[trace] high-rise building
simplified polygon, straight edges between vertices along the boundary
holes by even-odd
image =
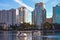
[[[27,7],[22,7],[18,9],[16,9],[4,10],[0,10],[0,24],[7,24],[8,26],[18,24],[20,25],[20,23],[27,23],[28,21],[28,12],[26,8]]]
[[[3,23],[4,25],[4,23],[8,25],[8,26],[13,25],[17,24],[16,23],[16,10],[15,9],[12,9],[8,10],[1,10],[0,13],[0,23]]]
[[[53,8],[53,21],[55,30],[60,30],[60,4],[59,4],[54,7]],[[55,31],[55,35],[60,35],[60,32],[59,31]],[[60,39],[59,37],[58,39],[55,40],[57,40]]]
[[[46,19],[46,11],[45,6],[43,2],[39,2],[41,3],[37,3],[36,2],[35,7],[36,19],[36,24],[39,29],[41,29],[42,24],[45,23]]]
[[[36,24],[36,15],[35,11],[36,10],[32,11],[32,24]]]
[[[19,20],[20,22],[19,17],[19,11],[17,7],[16,12],[16,23],[18,27],[20,24],[20,23]]]
[[[0,23],[6,23],[7,21],[7,11],[5,10],[0,10]]]
[[[60,6],[59,5],[55,5],[57,6],[53,7],[53,23],[58,23],[59,25],[60,21]]]
[[[15,25],[16,23],[16,9],[10,9],[12,10],[8,10],[8,18],[7,16],[8,21],[7,19],[9,25]]]
[[[22,7],[20,8],[19,9],[19,17],[20,23],[27,23],[28,21],[28,12],[26,8],[27,7]]]

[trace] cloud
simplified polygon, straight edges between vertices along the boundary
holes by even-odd
[[[50,0],[43,0],[44,3],[46,3]]]
[[[37,0],[39,1],[35,0],[33,0],[31,1],[35,3],[40,2],[44,2],[45,3],[49,1],[50,0]],[[32,0],[28,0],[30,1]]]
[[[50,4],[54,6],[58,3],[57,0],[55,0]]]
[[[16,2],[20,4],[21,6],[25,6],[28,10],[33,11],[33,8],[27,5],[20,0],[13,0]]]
[[[6,7],[11,5],[4,3],[0,3],[0,6],[3,6]]]
[[[46,2],[47,6],[49,3],[50,7],[52,4],[53,6],[57,4],[58,2],[58,0],[50,0]]]

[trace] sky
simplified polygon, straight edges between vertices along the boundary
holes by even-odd
[[[24,6],[28,9],[29,15],[29,22],[31,22],[31,13],[35,8],[35,4],[37,3],[44,2],[45,4],[46,12],[46,16],[47,18],[51,18],[53,14],[53,7],[55,7],[59,2],[60,4],[60,0],[0,0],[0,10],[5,10],[3,9],[8,10],[14,8],[14,9],[18,8],[22,6]]]

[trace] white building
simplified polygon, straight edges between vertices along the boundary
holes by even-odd
[[[0,23],[4,23],[8,25],[8,26],[17,24],[20,25],[20,23],[24,23],[22,22],[27,23],[28,21],[28,12],[26,8],[27,7],[22,7],[18,9],[16,9],[4,10],[0,10]]]
[[[20,23],[27,23],[28,21],[28,12],[26,8],[27,7],[22,7],[20,8],[19,9],[19,17]]]
[[[7,11],[5,10],[1,10],[0,13],[0,23],[4,23],[7,22]]]
[[[20,10],[16,9],[16,23],[18,27],[20,24],[19,15],[19,11]]]
[[[9,24],[14,25],[16,24],[16,10],[14,9],[12,9],[8,11],[8,24],[11,25]]]
[[[40,28],[41,30],[41,26],[44,22],[45,24],[46,16],[46,11],[45,6],[43,2],[39,2],[41,3],[37,3],[36,2],[35,7],[36,19],[36,24],[39,30]]]
[[[4,23],[8,25],[8,26],[13,25],[17,24],[16,23],[16,10],[15,9],[12,9],[8,10],[1,10],[0,13],[0,23]]]

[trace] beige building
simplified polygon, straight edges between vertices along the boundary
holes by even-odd
[[[28,12],[26,8],[27,7],[22,7],[18,9],[19,11],[19,17],[20,23],[27,23],[28,21]]]
[[[53,23],[53,18],[46,18],[46,22],[51,23]]]

